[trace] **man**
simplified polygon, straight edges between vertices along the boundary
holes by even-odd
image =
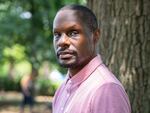
[[[33,113],[34,97],[35,86],[34,88],[34,86],[35,80],[38,74],[36,69],[32,69],[32,72],[28,75],[23,76],[21,80],[21,85],[20,83],[21,87],[23,96],[23,99],[21,103],[20,113],[24,113],[24,109],[25,105],[29,105],[30,109],[30,113]]]
[[[53,26],[53,31],[54,37],[53,41],[55,50],[59,64],[64,67],[68,69],[67,77],[65,81],[55,94],[53,104],[53,113],[131,113],[129,101],[126,93],[122,85],[103,63],[100,56],[97,51],[100,32],[98,28],[97,20],[95,16],[91,10],[83,6],[77,5],[67,5],[60,9],[57,13],[54,19]]]

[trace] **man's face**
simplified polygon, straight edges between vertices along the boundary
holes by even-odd
[[[53,41],[54,47],[59,63],[64,67],[71,68],[71,69],[76,68],[81,68],[89,62],[96,54],[95,49],[95,45],[93,39],[93,34],[87,27],[84,23],[84,21],[80,20],[76,12],[72,10],[63,10],[58,12],[54,20],[53,27],[53,33],[54,37]]]

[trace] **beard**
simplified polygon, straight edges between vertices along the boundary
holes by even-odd
[[[58,64],[62,67],[67,68],[76,68],[77,66],[76,67],[75,63],[70,64],[66,64],[58,62],[60,63]]]
[[[79,59],[78,57],[78,53],[74,50],[72,50],[64,48],[59,48],[56,52],[56,54],[58,62],[60,65],[61,66],[65,68],[73,68],[77,67]]]
[[[91,59],[91,56],[89,55],[83,55],[78,53],[77,51],[73,50],[66,49],[62,48],[58,49],[56,52],[57,58],[59,65],[65,68],[70,68],[74,69],[77,68],[81,68],[85,66]]]
[[[86,57],[82,58],[80,57],[76,54],[73,58],[67,61],[63,61],[59,59],[58,58],[59,65],[65,68],[69,68],[72,69],[79,68],[77,69],[81,68],[80,69],[84,67],[90,60],[89,58],[84,58]],[[88,60],[87,61],[87,59],[88,59]]]
[[[58,58],[57,59],[59,63],[59,65],[65,68],[74,68],[78,67],[78,62],[79,62],[77,54],[76,54],[72,57],[74,58],[62,60]]]

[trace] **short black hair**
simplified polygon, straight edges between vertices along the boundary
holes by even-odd
[[[81,21],[85,23],[92,32],[94,32],[97,28],[98,30],[98,24],[97,19],[95,15],[92,11],[92,10],[82,5],[72,4],[71,5],[67,5],[61,8],[59,11],[68,9],[71,10],[77,11],[78,16],[80,17]]]

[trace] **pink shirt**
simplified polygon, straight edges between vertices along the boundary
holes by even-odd
[[[65,81],[55,94],[53,104],[53,113],[131,113],[131,110],[129,100],[127,95],[122,85],[121,84],[102,62],[102,61],[99,54],[92,60],[79,72],[74,76],[71,78],[67,77],[66,81]]]

